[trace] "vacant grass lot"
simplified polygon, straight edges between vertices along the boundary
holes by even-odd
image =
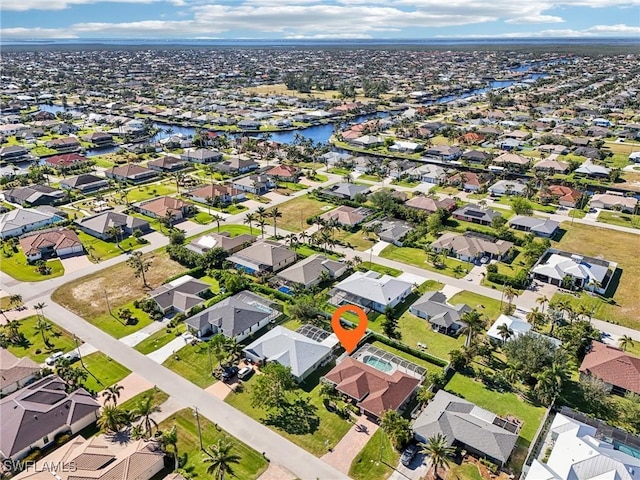
[[[299,391],[304,396],[309,395],[311,405],[317,409],[316,413],[319,419],[318,427],[314,432],[303,434],[293,434],[274,426],[269,426],[286,438],[317,456],[321,456],[327,452],[326,440],[329,447],[334,447],[346,433],[353,424],[340,418],[337,414],[329,412],[324,406],[319,394],[319,378],[330,370],[334,365],[329,365],[308,377]],[[266,418],[268,412],[261,408],[256,408],[251,405],[251,387],[258,375],[254,375],[250,380],[244,382],[245,390],[241,393],[230,393],[224,401],[255,419],[261,421]]]
[[[387,435],[382,429],[378,429],[371,437],[365,446],[354,459],[349,470],[349,476],[355,480],[385,480],[393,471],[388,465],[398,465],[400,455],[392,446]]]
[[[397,269],[366,261],[361,263],[360,267],[365,269],[377,272],[381,274],[387,274],[394,277],[399,277],[402,273],[402,271]]]
[[[169,395],[163,391],[156,388],[151,388],[151,389],[144,391],[125,401],[126,402],[119,403],[119,406],[125,411],[130,411],[134,410],[136,406],[148,397],[152,397],[152,402],[156,405],[160,405],[166,401],[169,397]]]
[[[77,234],[84,246],[90,258],[94,258],[98,260],[106,260],[118,256],[124,252],[140,248],[145,245],[138,242],[135,238],[131,237],[126,238],[120,242],[120,249],[115,243],[102,240],[92,236],[78,229]]]
[[[160,348],[170,342],[186,330],[186,324],[182,323],[174,329],[170,329],[164,328],[152,334],[134,347],[138,351],[146,355]]]
[[[397,261],[418,267],[427,270],[458,278],[465,275],[467,270],[471,268],[471,264],[449,257],[446,258],[444,268],[438,268],[433,265],[431,261],[427,261],[427,255],[424,250],[416,248],[402,247],[398,247],[394,245],[389,245],[379,254],[381,257]],[[463,268],[459,275],[453,270],[457,267]]]
[[[195,384],[202,388],[206,388],[217,381],[212,374],[212,370],[219,367],[213,355],[209,358],[208,349],[208,344],[205,342],[201,342],[195,345],[188,344],[179,350],[175,355],[168,358],[163,364],[166,367]]]
[[[82,358],[84,365],[89,374],[84,384],[88,391],[98,392],[120,381],[132,372],[125,367],[101,352],[96,352]],[[80,367],[79,363],[75,366]]]
[[[627,213],[618,212],[610,211],[602,211],[598,214],[597,221],[605,223],[620,226],[631,228],[640,228],[640,216]]]
[[[178,455],[185,458],[181,463],[181,468],[185,470],[190,478],[205,479],[214,477],[206,472],[208,464],[203,462],[207,455],[200,450],[197,424],[192,409],[184,409],[176,413],[159,424],[159,430],[168,431],[176,424],[178,437]],[[220,438],[233,444],[232,454],[240,457],[240,463],[232,465],[234,472],[229,478],[245,479],[249,480],[258,478],[267,468],[268,464],[261,454],[218,428],[204,416],[200,415],[200,423],[203,443],[206,448],[217,443]]]
[[[583,293],[579,296],[556,294],[553,298],[565,297],[571,300],[572,304],[576,305],[585,300],[596,308],[592,317],[634,328],[640,328],[640,303],[638,299],[638,279],[640,275],[640,258],[638,254],[638,246],[640,242],[637,235],[603,228],[577,224],[572,225],[568,222],[562,222],[561,227],[565,232],[559,242],[553,242],[554,247],[571,252],[596,257],[603,257],[608,260],[617,262],[620,270],[619,282],[610,287],[608,294],[614,289],[613,296],[614,304],[610,304],[598,298]]]
[[[501,313],[500,308],[500,301],[495,299],[471,292],[467,291],[463,291],[448,299],[448,302],[453,305],[464,303],[484,314],[488,319],[491,322],[495,321]]]
[[[27,342],[22,345],[9,345],[8,350],[16,356],[21,357],[28,356],[37,363],[42,363],[52,353],[58,351],[67,352],[73,349],[76,345],[71,334],[65,330],[55,325],[51,322],[47,320],[54,328],[50,331],[45,333],[45,337],[49,339],[50,347],[46,346],[40,332],[35,329],[38,319],[38,315],[33,315],[20,320],[20,331],[25,335]],[[40,351],[40,353],[35,352]]]
[[[277,206],[278,210],[282,213],[282,218],[278,218],[277,223],[278,227],[289,231],[297,233],[307,229],[309,227],[306,222],[307,218],[324,213],[334,207],[332,204],[314,199],[305,196],[301,196]],[[267,222],[273,226],[273,219],[267,216]],[[267,212],[269,212],[273,209],[268,209]],[[330,208],[322,209],[326,207],[332,207]]]
[[[119,264],[68,283],[54,291],[52,299],[100,328],[119,338],[127,334],[132,333],[144,326],[144,315],[139,309],[133,312],[139,320],[138,324],[125,326],[110,316],[106,298],[108,297],[109,305],[114,314],[122,307],[144,296],[149,290],[143,286],[141,278],[135,278],[132,269],[124,262]],[[143,256],[153,262],[146,274],[146,279],[150,287],[157,288],[167,278],[186,270],[183,266],[171,260],[165,252],[153,252]],[[123,331],[118,325],[125,327]]]
[[[47,266],[51,269],[51,273],[47,275],[40,274],[34,265],[28,263],[26,257],[22,251],[16,253],[12,252],[11,256],[7,257],[3,255],[0,259],[0,270],[11,276],[17,280],[24,282],[37,282],[61,276],[64,274],[64,269],[60,259],[52,259],[47,261]]]
[[[171,195],[177,193],[175,182],[171,182],[142,185],[134,187],[127,191],[127,199],[132,203],[138,202],[160,196]]]
[[[334,238],[342,242],[346,245],[351,247],[359,251],[363,251],[368,249],[377,243],[377,239],[368,239],[367,234],[360,230],[355,232],[351,232],[344,230],[339,230],[335,233]]]

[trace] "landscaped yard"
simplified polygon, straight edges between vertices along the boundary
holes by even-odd
[[[344,230],[339,230],[335,232],[334,238],[342,242],[346,245],[351,247],[359,251],[363,251],[368,249],[377,243],[377,239],[372,238],[371,241],[367,236],[367,234],[360,230],[355,232],[352,232]]]
[[[124,252],[140,248],[144,246],[144,244],[138,242],[135,238],[131,237],[126,238],[120,242],[120,249],[115,243],[102,240],[92,236],[78,229],[77,234],[80,240],[83,244],[90,258],[94,258],[103,261],[118,256]]]
[[[500,305],[500,301],[495,299],[471,292],[467,291],[463,291],[446,300],[453,305],[464,303],[484,314],[488,319],[491,322],[495,321],[501,313]]]
[[[319,378],[333,367],[330,365],[311,375],[301,386],[304,391],[299,391],[304,397],[308,391],[311,405],[317,409],[316,413],[319,419],[318,427],[314,432],[303,434],[295,434],[284,431],[281,427],[269,426],[281,435],[317,456],[321,456],[327,452],[327,441],[329,447],[334,447],[346,433],[353,424],[342,419],[335,413],[329,412],[324,406],[319,394]],[[232,393],[228,395],[225,401],[234,407],[255,419],[261,421],[266,418],[268,412],[263,409],[251,406],[251,387],[258,375],[254,375],[250,380],[244,382],[245,390],[241,393]]]
[[[640,216],[627,213],[618,212],[610,211],[601,211],[598,215],[597,220],[600,222],[631,228],[640,228]]]
[[[44,275],[39,273],[34,265],[28,263],[26,257],[21,250],[16,253],[11,251],[11,256],[7,256],[3,255],[0,259],[0,270],[11,276],[17,280],[24,282],[37,282],[61,276],[64,274],[64,269],[60,259],[52,259],[47,261],[47,266],[51,269],[51,273]],[[5,247],[4,252],[8,252],[10,247]]]
[[[207,342],[201,342],[194,345],[188,344],[182,348],[174,355],[168,358],[163,364],[166,367],[200,387],[205,388],[211,385],[217,381],[213,376],[212,371],[219,366],[213,355],[209,356],[209,348]]]
[[[68,352],[77,346],[70,333],[47,320],[53,327],[51,331],[45,333],[45,337],[49,339],[50,347],[46,346],[40,332],[35,329],[38,319],[38,315],[33,315],[20,320],[20,331],[25,335],[27,342],[22,345],[9,345],[8,350],[16,356],[21,357],[28,356],[37,363],[42,363],[52,353],[57,351]],[[83,342],[78,340],[80,344]]]
[[[371,437],[363,449],[358,454],[352,462],[349,472],[349,476],[355,480],[384,480],[394,471],[388,465],[398,465],[400,454],[393,447],[387,436],[382,429],[378,429]]]
[[[444,268],[437,268],[431,261],[427,262],[427,254],[423,249],[404,247],[398,247],[394,245],[389,245],[379,254],[381,257],[416,266],[423,269],[436,272],[457,278],[464,276],[471,267],[469,263],[465,262],[449,257],[446,258]],[[459,267],[461,273],[456,273],[455,268]]]
[[[160,389],[155,388],[151,388],[138,394],[131,398],[119,404],[120,408],[126,411],[131,411],[143,400],[150,396],[152,397],[153,404],[158,405],[158,406],[165,402],[170,396]]]
[[[84,384],[85,388],[90,391],[97,392],[101,391],[110,386],[120,381],[131,373],[127,368],[107,356],[101,352],[96,352],[82,358],[82,362],[89,373]],[[81,369],[81,364],[77,362],[76,366]]]
[[[282,217],[277,220],[278,227],[288,231],[299,233],[309,227],[306,222],[307,218],[321,214],[329,210],[334,207],[332,204],[314,199],[304,196],[302,196],[286,202],[277,206],[278,210],[282,213]],[[267,221],[271,226],[273,223],[273,219],[267,216]],[[272,211],[269,208],[268,212]]]
[[[186,330],[186,327],[184,323],[180,323],[176,328],[172,329],[164,328],[152,334],[134,347],[138,351],[146,355],[160,348],[170,342]]]
[[[138,186],[127,191],[127,199],[132,203],[134,203],[160,196],[175,194],[177,192],[175,182],[172,181],[167,183],[160,183]]]
[[[640,276],[640,258],[638,254],[639,237],[634,234],[585,225],[577,224],[572,225],[568,222],[563,222],[560,227],[566,231],[559,242],[553,242],[554,247],[571,252],[596,257],[603,257],[608,260],[617,262],[621,272],[618,283],[609,288],[608,295],[614,287],[613,299],[614,303],[610,304],[603,300],[583,293],[578,297],[571,295],[556,294],[553,298],[566,297],[575,305],[586,300],[596,308],[592,317],[616,323],[633,328],[640,328],[640,303],[638,299],[638,285],[637,280]]]
[[[178,445],[178,453],[181,458],[185,457],[184,463],[181,463],[181,468],[185,470],[190,478],[206,479],[213,478],[207,471],[208,464],[203,462],[207,455],[200,450],[197,422],[191,409],[184,409],[176,413],[159,424],[159,430],[164,431],[170,430],[175,424],[177,427]],[[206,448],[217,443],[220,438],[233,444],[233,448],[230,453],[240,457],[240,463],[231,465],[235,474],[229,477],[249,480],[258,478],[268,467],[268,462],[261,454],[218,428],[204,416],[200,415],[200,423],[203,444]]]
[[[366,261],[361,263],[359,267],[368,270],[374,271],[384,275],[387,274],[394,277],[399,277],[402,273],[402,271],[394,268],[385,266],[378,264]]]
[[[115,316],[121,307],[129,306],[134,300],[143,298],[149,290],[143,286],[142,279],[134,277],[132,268],[124,262],[68,283],[53,292],[52,299],[98,327],[118,338],[134,332],[152,321],[140,310],[131,310],[138,319],[138,323],[134,325],[123,325],[120,321],[109,314],[109,307]],[[153,288],[157,288],[166,278],[187,270],[183,266],[171,260],[165,252],[154,252],[144,255],[146,259],[152,258],[152,264],[146,274],[147,283]]]
[[[464,343],[464,336],[462,335],[456,338],[436,332],[431,327],[428,321],[419,318],[407,311],[400,318],[398,324],[401,335],[401,341],[409,346],[413,348],[418,348],[418,343],[427,345],[425,351],[430,354],[448,361],[450,351],[461,347]]]
[[[222,232],[228,232],[233,237],[242,234],[260,235],[260,231],[254,223],[251,229],[248,225],[228,224],[221,224],[219,231]],[[217,225],[213,227],[205,233],[211,233],[213,232],[218,233]],[[204,234],[199,234],[195,236],[189,237],[188,236],[188,240],[198,237],[202,236]]]

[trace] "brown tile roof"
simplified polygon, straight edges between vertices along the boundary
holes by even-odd
[[[271,169],[266,172],[266,175],[284,177],[292,177],[296,175],[300,172],[300,169],[297,167],[289,165],[279,165]]]
[[[226,195],[233,196],[240,195],[241,191],[228,185],[213,184],[209,184],[202,187],[189,193],[190,196],[194,196],[202,198],[210,197],[215,198]]]
[[[450,211],[456,208],[456,204],[455,200],[448,198],[441,200],[437,200],[433,198],[419,195],[412,198],[405,203],[406,206],[426,211],[431,213],[435,212],[440,208]]]
[[[61,230],[50,231],[42,233],[38,233],[19,239],[20,245],[25,255],[30,255],[35,254],[41,249],[51,246],[53,246],[55,250],[71,247],[82,243],[74,231],[66,229],[59,229]]]
[[[82,155],[75,153],[65,154],[52,156],[45,159],[45,163],[59,167],[63,167],[73,165],[87,161],[87,158]]]
[[[0,389],[25,379],[36,373],[40,370],[40,366],[28,357],[19,358],[15,356],[6,349],[0,349]]]
[[[175,215],[176,214],[182,213],[182,209],[190,205],[189,203],[172,197],[168,197],[161,197],[151,200],[140,205],[141,208],[147,211],[152,212],[158,216],[164,216],[169,212]]]
[[[320,216],[323,220],[327,220],[335,219],[342,225],[355,225],[363,221],[371,212],[365,209],[346,206],[340,206],[340,207],[325,213]]]
[[[640,394],[640,358],[631,355],[615,347],[599,342],[593,342],[590,350],[585,357],[580,367],[580,372],[594,376],[599,378],[605,382],[625,389]]]
[[[379,417],[385,411],[390,409],[397,410],[415,389],[420,382],[417,378],[412,377],[397,370],[391,376],[350,357],[348,357],[326,375],[324,378],[336,385],[337,390],[358,401],[358,406],[367,411]]]

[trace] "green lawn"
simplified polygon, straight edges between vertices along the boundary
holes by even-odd
[[[115,242],[108,242],[92,236],[78,229],[77,234],[80,240],[83,244],[90,258],[93,257],[103,261],[117,256],[127,251],[137,249],[143,247],[145,244],[139,243],[134,237],[129,237],[120,242],[120,247],[119,249]]]
[[[329,447],[334,447],[352,426],[350,422],[342,419],[336,414],[326,410],[319,395],[319,378],[331,369],[332,364],[309,376],[301,386],[304,391],[298,391],[305,397],[305,391],[309,393],[311,403],[316,409],[319,420],[318,428],[313,433],[299,434],[290,433],[274,426],[269,426],[281,435],[317,456],[321,456],[327,452],[326,440]],[[267,416],[267,411],[261,408],[256,408],[251,405],[251,387],[257,376],[256,374],[249,380],[244,382],[245,390],[241,393],[230,393],[224,401],[255,419],[261,421]]]
[[[448,302],[453,305],[464,303],[484,314],[489,320],[491,322],[495,321],[499,316],[501,312],[500,307],[500,301],[495,299],[471,292],[467,291],[463,291],[448,299]]]
[[[534,211],[539,211],[549,213],[554,213],[557,211],[557,207],[552,205],[545,205],[529,200],[531,206]],[[503,196],[496,202],[511,207],[511,201],[513,197]],[[496,209],[506,217],[507,217],[502,209]],[[513,215],[513,212],[510,213]]]
[[[520,441],[523,446],[528,447],[535,435],[545,411],[544,407],[537,407],[520,400],[516,394],[509,392],[502,393],[488,389],[481,383],[460,374],[456,373],[447,384],[445,388],[449,392],[457,395],[481,407],[501,416],[512,415],[524,422],[520,434]]]
[[[211,359],[211,364],[209,363],[208,346],[206,342],[201,342],[195,345],[188,344],[177,352],[175,356],[172,356],[165,361],[163,365],[173,371],[200,387],[205,388],[216,382],[212,374],[212,370],[218,366],[212,354]]]
[[[380,273],[381,274],[387,274],[394,277],[397,277],[403,273],[402,271],[394,268],[385,266],[378,264],[366,261],[361,263],[359,267],[362,268]]]
[[[389,352],[414,364],[426,368],[428,373],[434,372],[438,372],[442,371],[442,367],[431,362],[427,361],[388,345],[378,341],[375,341],[370,344],[373,346]],[[443,360],[448,360],[448,357],[443,357]]]
[[[88,321],[107,333],[117,338],[121,338],[137,331],[154,322],[145,311],[134,308],[133,301],[116,308],[112,305],[112,315],[108,311],[94,318],[84,318]],[[126,324],[116,316],[120,308],[128,308],[137,320],[136,324]]]
[[[167,183],[160,183],[137,186],[127,191],[127,197],[129,201],[133,203],[161,196],[174,194],[177,192],[175,182]]]
[[[329,210],[334,207],[330,203],[310,198],[307,196],[302,196],[281,204],[277,206],[278,210],[282,213],[282,217],[277,220],[277,226],[288,231],[297,233],[303,231],[309,227],[306,222],[307,218],[321,214]],[[271,226],[273,223],[273,219],[267,216],[267,221]],[[272,209],[267,210],[269,213]]]
[[[377,239],[368,239],[367,234],[360,230],[355,232],[351,232],[346,230],[339,230],[334,234],[334,238],[344,243],[345,245],[350,247],[359,251],[363,251],[368,249],[377,243]]]
[[[465,262],[449,257],[445,261],[445,266],[442,268],[436,268],[431,262],[427,262],[427,255],[425,251],[418,248],[402,247],[398,247],[394,245],[389,245],[379,254],[381,257],[416,266],[423,269],[436,272],[457,278],[464,276],[471,267],[469,263]],[[461,274],[457,274],[454,269],[459,266],[463,269]]]
[[[186,330],[186,324],[182,323],[173,329],[164,328],[156,332],[143,340],[134,347],[137,351],[146,355],[158,349],[167,344]]]
[[[165,402],[169,397],[169,395],[163,391],[156,388],[152,388],[138,394],[131,398],[119,404],[119,405],[123,410],[128,412],[133,410],[140,402],[150,396],[151,396],[153,400],[153,404],[158,405],[158,406]]]
[[[64,274],[64,267],[59,259],[52,259],[47,261],[47,265],[51,268],[51,273],[47,275],[42,275],[37,271],[35,266],[28,263],[26,257],[22,251],[16,253],[12,252],[11,256],[3,256],[0,259],[0,270],[18,280],[24,282],[37,282],[61,276]],[[6,248],[4,252],[9,251]]]
[[[349,476],[355,480],[385,480],[394,470],[387,465],[398,465],[400,454],[393,447],[387,436],[382,429],[378,429],[371,437],[365,446],[354,459],[349,470]]]
[[[585,217],[587,213],[582,209],[572,209],[568,212],[568,216],[573,218],[577,218],[581,219]]]
[[[425,351],[430,354],[448,361],[450,351],[461,347],[464,343],[464,336],[460,336],[456,338],[436,332],[431,327],[428,321],[419,318],[407,311],[400,318],[398,323],[401,336],[401,341],[411,347],[418,348],[418,342],[427,345]]]
[[[451,467],[448,471],[449,472],[447,478],[466,480],[483,480],[483,478],[479,471],[478,467],[476,465],[469,463],[464,463],[461,465],[457,465],[452,462]]]
[[[45,334],[49,341],[51,346],[47,347],[44,342],[41,333],[36,331],[35,328],[38,319],[38,315],[33,315],[20,320],[20,331],[25,335],[27,342],[23,345],[9,345],[8,350],[16,356],[21,357],[28,356],[37,363],[42,363],[52,353],[57,351],[68,352],[77,346],[70,333],[49,321],[48,322],[53,325],[53,329]],[[83,342],[79,340],[80,345]]]
[[[213,221],[213,217],[209,213],[200,211],[194,216],[192,218],[193,221],[200,224],[208,224],[212,222]]]
[[[399,180],[397,179],[392,181],[392,185],[396,185],[405,187],[409,188],[413,188],[421,183],[419,181]]]
[[[202,479],[213,478],[206,470],[208,465],[202,461],[207,456],[200,449],[197,422],[191,409],[184,409],[176,413],[159,424],[159,429],[163,431],[171,429],[173,425],[177,425],[178,451],[180,458],[185,457],[181,466],[190,478]],[[234,445],[231,453],[240,457],[240,463],[233,465],[234,475],[228,478],[246,479],[250,480],[258,478],[268,467],[268,462],[261,454],[228,434],[200,414],[200,424],[203,443],[206,448],[217,443],[220,438]]]
[[[605,223],[620,226],[631,228],[640,228],[640,216],[627,213],[618,212],[612,211],[602,211],[598,214],[597,221]]]
[[[232,237],[242,234],[250,234],[259,236],[260,232],[259,228],[254,225],[251,230],[248,225],[228,224],[220,224],[220,232],[229,232]],[[218,232],[217,226],[215,226],[205,233]],[[205,235],[200,233],[199,235],[187,238],[188,240]]]
[[[101,352],[95,352],[83,358],[83,362],[89,374],[83,385],[90,391],[98,392],[120,381],[131,373],[127,368],[107,356]],[[76,364],[79,368],[80,363]]]

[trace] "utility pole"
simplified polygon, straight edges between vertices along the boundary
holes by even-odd
[[[106,289],[103,290],[107,306],[108,310],[110,315],[113,316],[113,313],[112,313],[108,297]]]
[[[83,361],[82,355],[80,349],[80,347],[77,336],[74,334],[73,336],[76,346],[79,357],[80,362],[83,368],[86,370],[86,367]]]
[[[196,419],[197,423],[199,440],[200,448],[203,452],[204,450],[202,438],[201,426],[199,416],[198,408],[194,406],[194,416]]]

